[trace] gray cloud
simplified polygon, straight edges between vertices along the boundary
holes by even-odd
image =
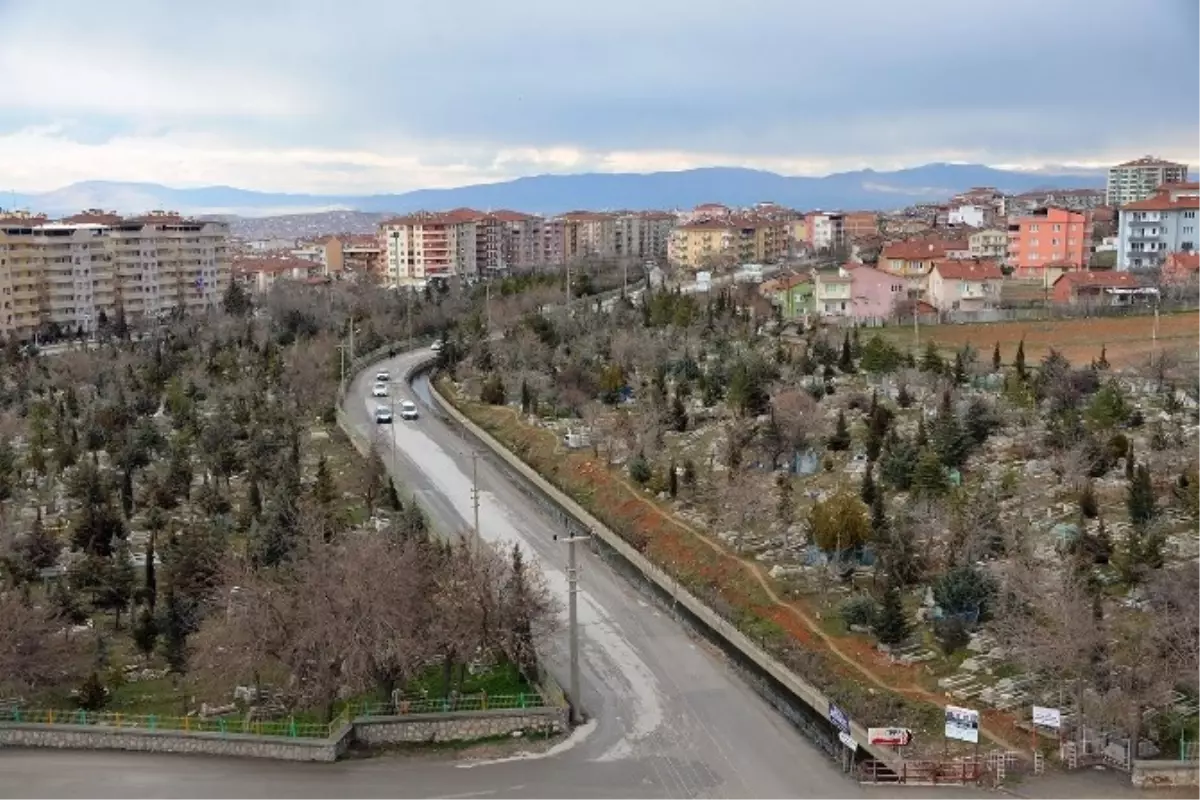
[[[1154,152],[1183,156],[1196,150],[1200,104],[1198,13],[1194,0],[1130,4],[1127,0],[1024,0],[972,5],[946,1],[843,0],[837,4],[775,0],[739,4],[706,0],[620,0],[598,5],[547,0],[429,2],[425,1],[214,0],[199,6],[126,0],[98,15],[90,2],[61,1],[0,6],[0,67],[6,46],[37,44],[47,72],[78,57],[81,73],[67,78],[87,86],[91,95],[30,96],[0,88],[0,130],[69,120],[90,139],[132,129],[209,136],[237,145],[352,150],[421,145],[422,164],[487,167],[502,149],[577,148],[592,159],[611,151],[689,151],[731,158],[884,164],[912,158],[960,157],[999,162],[1091,159]],[[161,70],[152,86],[128,95],[128,76]],[[171,87],[185,95],[183,101],[161,101]]]

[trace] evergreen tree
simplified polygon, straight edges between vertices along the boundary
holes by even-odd
[[[1111,366],[1106,357],[1106,345],[1102,345],[1101,352],[1099,358],[1095,363],[1096,370],[1107,370]]]
[[[262,502],[261,489],[257,477],[251,475],[248,481],[247,496],[247,505],[250,517],[254,519],[260,518],[262,513]]]
[[[156,556],[155,549],[155,535],[152,531],[146,542],[142,595],[144,603],[151,612],[155,610],[157,599],[157,580],[155,560]]]
[[[35,511],[35,518],[29,533],[25,538],[20,541],[19,550],[19,558],[32,572],[37,572],[55,565],[62,548],[57,539],[44,527],[40,505]]]
[[[695,488],[696,484],[696,468],[694,463],[690,458],[685,460],[683,467],[682,481],[684,486],[690,490]]]
[[[860,497],[865,505],[871,508],[875,501],[875,497],[879,493],[875,484],[873,474],[875,463],[869,459],[864,470],[860,491]]]
[[[689,420],[685,404],[677,391],[671,403],[669,422],[671,429],[678,433],[682,433],[686,432]]]
[[[250,298],[237,280],[231,280],[223,299],[223,305],[225,312],[231,316],[243,317],[249,313],[252,306]]]
[[[1000,347],[998,340],[994,347],[992,358],[993,371],[997,372],[1001,369],[1002,363]]]
[[[949,403],[949,392],[944,395],[943,405],[934,423],[931,439],[932,446],[945,466],[956,468],[964,465],[971,448],[972,442]]]
[[[153,610],[148,606],[141,609],[133,628],[133,640],[139,651],[147,657],[154,651],[158,640],[158,624]]]
[[[849,333],[845,333],[842,345],[838,366],[839,370],[845,374],[851,373],[855,372],[852,348]]]
[[[918,418],[918,425],[914,442],[919,450],[928,446],[929,442],[925,419],[924,410]]]
[[[672,459],[668,466],[667,477],[667,486],[668,496],[673,499],[677,497],[678,491],[678,478],[675,461]]]
[[[527,380],[523,378],[521,383],[520,392],[520,398],[522,413],[526,415],[531,413],[533,402],[533,396]]]
[[[911,486],[913,474],[916,468],[919,452],[912,444],[898,436],[895,432],[891,431],[886,437],[880,460],[880,478],[886,484],[899,491],[907,491]]]
[[[1134,480],[1129,484],[1127,491],[1127,507],[1130,519],[1135,526],[1143,527],[1153,519],[1156,513],[1154,492],[1149,469],[1145,464],[1137,464]]]
[[[862,348],[858,326],[856,325],[851,332],[851,344],[852,354],[854,358],[859,358],[862,352]]]
[[[933,374],[942,374],[945,370],[945,365],[933,341],[928,341],[921,362],[921,370]]]
[[[186,674],[188,657],[187,648],[187,640],[188,630],[185,609],[181,599],[170,586],[166,593],[164,603],[164,614],[162,624],[162,651],[170,672],[177,675]]]
[[[827,441],[827,445],[830,450],[837,451],[845,451],[851,446],[851,437],[848,428],[845,416],[844,411],[839,411],[834,432]]]
[[[929,448],[924,448],[920,454],[912,478],[912,491],[918,496],[928,499],[939,497],[949,490],[949,484],[942,461],[936,452]]]
[[[400,512],[404,510],[404,506],[397,491],[393,480],[389,476],[384,495],[384,502],[386,506],[393,511]]]
[[[1014,360],[1014,368],[1019,379],[1023,382],[1027,380],[1028,376],[1024,344],[1024,338],[1019,343]]]
[[[956,352],[952,375],[953,380],[956,385],[964,385],[967,381],[967,372],[962,352]]]
[[[313,489],[313,499],[323,508],[328,509],[336,499],[337,491],[324,454],[322,454],[318,461]]]
[[[1132,440],[1128,440],[1125,452],[1125,476],[1127,481],[1133,481],[1135,474],[1135,463],[1134,448]]]
[[[969,439],[976,445],[984,444],[992,432],[1000,427],[1001,422],[997,417],[992,407],[982,398],[976,397],[971,400],[965,413],[964,424],[965,431]]]
[[[905,409],[909,408],[913,402],[913,398],[906,384],[902,383],[898,390],[896,400],[900,408]]]
[[[792,525],[795,518],[795,509],[794,490],[790,472],[780,472],[776,478],[777,497],[776,510],[776,519],[785,535]]]
[[[532,681],[538,675],[537,658],[530,616],[528,612],[530,600],[523,555],[519,545],[513,544],[509,583],[510,633],[513,651],[512,656],[523,675]]]
[[[911,629],[903,607],[903,601],[898,583],[890,579],[885,591],[875,625],[875,633],[881,643],[890,647],[896,647],[907,641]]]
[[[1079,509],[1082,516],[1087,519],[1093,519],[1097,517],[1099,512],[1098,504],[1091,481],[1089,481],[1080,494],[1078,500]]]
[[[890,522],[887,516],[886,503],[883,491],[874,491],[870,508],[871,513],[870,517],[871,537],[872,541],[875,545],[877,555],[882,556],[883,549],[890,538]]]

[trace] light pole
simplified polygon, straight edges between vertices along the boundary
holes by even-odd
[[[477,538],[480,534],[480,495],[478,483],[477,463],[478,457],[477,452],[473,450],[471,454],[472,462],[472,500],[474,520],[474,528]]]
[[[568,534],[560,540],[568,543],[568,561],[569,639],[570,679],[569,687],[570,707],[570,722],[575,725],[582,722],[580,687],[577,602],[578,584],[578,570],[575,546],[577,542],[589,540],[591,536],[587,534],[578,534],[571,532],[568,524]],[[553,538],[558,542],[561,538],[556,534]]]

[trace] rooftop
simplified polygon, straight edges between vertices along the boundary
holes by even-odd
[[[971,281],[998,280],[1003,279],[1003,273],[998,262],[991,260],[961,260],[949,259],[936,262],[933,268],[945,280],[967,280]]]

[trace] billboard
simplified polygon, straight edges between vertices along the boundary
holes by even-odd
[[[1060,709],[1035,706],[1032,707],[1032,721],[1035,726],[1040,726],[1057,729],[1061,728],[1061,714]]]
[[[980,717],[978,711],[948,705],[945,709],[945,738],[978,744],[979,738]]]
[[[850,733],[850,721],[848,715],[835,704],[829,703],[828,719],[840,730],[845,733]]]
[[[868,743],[872,745],[892,746],[901,747],[910,744],[912,737],[912,730],[905,728],[868,728]]]

